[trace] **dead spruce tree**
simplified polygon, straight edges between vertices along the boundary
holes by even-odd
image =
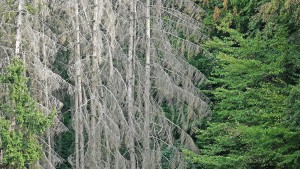
[[[205,38],[205,29],[198,20],[202,12],[191,0],[144,0],[140,1],[132,0],[73,0],[69,1],[49,0],[24,1],[25,5],[21,30],[20,50],[26,61],[29,75],[32,80],[31,91],[39,101],[41,108],[47,112],[53,107],[60,109],[63,104],[52,94],[59,90],[67,90],[72,97],[73,127],[75,134],[75,147],[74,152],[67,160],[75,168],[160,168],[164,167],[173,168],[185,168],[185,163],[175,142],[179,140],[179,144],[183,147],[197,151],[192,139],[187,132],[193,120],[205,117],[210,112],[207,103],[207,98],[195,87],[205,81],[204,75],[193,67],[185,60],[185,56],[199,52],[203,52],[197,44]],[[8,58],[15,53],[14,41],[10,40],[16,33],[13,23],[18,20],[16,15],[18,0],[12,4],[2,3],[14,11],[14,15],[1,22],[1,59]],[[47,132],[46,137],[42,139],[45,146],[45,158],[39,164],[44,168],[55,168],[62,160],[54,151],[53,137],[60,132],[67,129],[58,120],[52,129]],[[60,48],[67,48],[71,53],[68,74],[72,85],[51,70]],[[167,106],[171,111],[167,117],[162,106]],[[171,155],[166,157],[163,151],[168,151]],[[10,15],[9,10],[4,16]],[[175,134],[180,137],[175,138]]]
[[[174,132],[180,135],[181,144],[190,149],[197,149],[192,140],[187,133],[189,123],[194,119],[203,117],[210,112],[206,103],[207,99],[195,86],[205,80],[205,76],[188,64],[183,57],[186,52],[202,52],[197,43],[206,37],[200,32],[205,28],[194,18],[202,12],[193,2],[185,1],[117,1],[99,0],[89,1],[79,0],[72,3],[65,2],[64,9],[75,26],[77,31],[72,31],[77,38],[69,38],[70,48],[80,45],[74,48],[75,59],[74,66],[70,70],[69,75],[82,74],[82,83],[74,86],[82,85],[82,96],[76,96],[82,98],[81,105],[76,105],[74,116],[75,122],[74,126],[83,125],[84,131],[79,127],[75,127],[75,131],[80,135],[87,134],[84,145],[81,143],[74,153],[75,161],[70,158],[70,163],[74,164],[74,168],[154,168],[161,167],[163,159],[167,159],[169,166],[184,167],[184,161],[174,143]],[[171,120],[166,117],[161,107],[164,103],[176,111],[178,119]],[[163,157],[162,150],[167,147],[173,153],[172,157]],[[180,37],[179,33],[184,33],[184,37]],[[193,41],[187,38],[193,35]],[[76,68],[80,62],[81,69]],[[75,113],[81,109],[82,114]],[[78,9],[73,5],[78,3]],[[82,118],[82,122],[75,119]],[[73,76],[74,80],[79,76]]]
[[[75,21],[73,26],[75,31],[75,48],[74,52],[75,62],[75,80],[74,78],[75,84],[75,93],[74,91],[75,97],[74,95],[75,100],[74,104],[75,104],[74,122],[75,138],[75,149],[76,169],[83,168],[84,168],[84,144],[83,129],[82,98],[82,81],[81,60],[81,55],[80,38],[79,7],[79,2],[75,0],[74,4],[75,16]]]

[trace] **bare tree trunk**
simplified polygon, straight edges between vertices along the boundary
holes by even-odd
[[[145,84],[144,103],[144,112],[145,110],[144,119],[144,139],[143,144],[144,148],[143,153],[143,169],[147,169],[148,167],[150,156],[150,145],[149,141],[150,121],[150,88],[151,84],[150,79],[150,64],[151,46],[150,23],[150,0],[146,0],[146,56],[145,75]]]
[[[99,72],[97,72],[98,61],[98,57],[101,57],[101,51],[98,51],[98,46],[100,45],[101,46],[102,37],[98,35],[100,30],[98,29],[100,21],[101,21],[101,14],[103,6],[103,1],[101,0],[94,0],[93,3],[93,18],[92,23],[93,21],[92,28],[92,55],[91,60],[92,64],[91,77],[91,95],[90,93],[91,99],[91,124],[90,128],[91,132],[89,140],[90,141],[91,159],[91,163],[89,167],[94,168],[96,168],[97,164],[96,158],[97,159],[101,159],[98,157],[96,157],[96,153],[95,153],[97,148],[96,145],[96,125],[97,109],[97,104],[101,104],[97,102],[97,97],[99,97],[97,87],[97,83],[102,83],[96,80],[99,75]],[[101,156],[101,154],[97,154],[97,156]],[[101,140],[97,140],[99,142],[101,142]]]
[[[75,9],[75,29],[76,33],[75,34],[76,38],[75,49],[75,67],[76,71],[75,84],[75,112],[74,116],[75,140],[75,151],[76,169],[84,169],[84,142],[83,131],[82,110],[81,106],[82,104],[82,85],[81,87],[82,82],[81,67],[80,46],[80,42],[79,13],[79,2],[76,0]]]
[[[115,53],[115,44],[116,38],[115,40],[116,34],[116,30],[115,30],[116,28],[115,27],[116,17],[114,13],[113,9],[111,9],[111,14],[110,12],[111,18],[111,20],[109,25],[110,35],[110,41],[109,54],[110,52],[109,57],[110,73],[110,78],[114,77],[113,76],[114,71],[113,68],[114,70],[113,61],[113,57]]]
[[[25,11],[24,10],[24,0],[19,0],[18,9],[17,27],[16,37],[15,52],[16,57],[21,58],[20,47],[21,49],[22,35],[22,31],[23,19],[23,15]],[[24,64],[25,62],[25,58],[23,58],[24,60]]]
[[[83,169],[85,168],[85,161],[84,144],[84,127],[83,116],[82,112],[83,113],[82,109],[81,105],[82,107],[82,99],[81,95],[83,94],[80,94],[79,102],[78,106],[79,105],[80,112],[79,119],[79,138],[80,152],[79,150],[80,156],[80,168]]]
[[[134,101],[133,94],[133,61],[134,55],[133,57],[134,41],[134,12],[135,0],[131,0],[130,7],[130,15],[129,20],[130,18],[129,34],[130,38],[129,42],[128,57],[127,79],[127,98],[128,110],[129,130],[128,135],[129,133],[129,146],[128,144],[131,167],[133,169],[137,168],[136,167],[135,148],[134,137],[135,139],[135,133],[134,118],[135,120],[133,106]]]
[[[15,51],[15,55],[16,57],[21,59],[21,55],[20,51],[22,38],[22,30],[23,20],[24,4],[24,0],[19,0],[18,8],[17,29],[16,36]],[[11,122],[10,127],[10,131],[14,130],[16,123],[15,115],[10,117]],[[25,63],[25,59],[23,58],[24,59],[24,63]]]

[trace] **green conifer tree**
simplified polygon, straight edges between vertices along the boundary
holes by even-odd
[[[27,83],[28,79],[24,76],[25,68],[19,59],[14,59],[8,67],[4,74],[0,75],[2,84],[7,84],[9,92],[7,99],[7,102],[1,102],[0,105],[0,145],[3,154],[1,167],[10,168],[25,168],[25,166],[32,166],[36,164],[39,159],[41,159],[42,147],[38,139],[51,124],[55,114],[53,110],[52,114],[46,115],[40,111],[34,99],[30,96]]]

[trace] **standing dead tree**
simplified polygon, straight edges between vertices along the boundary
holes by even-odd
[[[187,51],[191,53],[201,52],[201,48],[196,44],[205,37],[200,31],[205,31],[202,25],[190,15],[199,15],[202,11],[189,1],[122,1],[94,0],[93,2],[85,1],[79,1],[80,35],[81,57],[83,79],[83,101],[81,106],[84,110],[83,115],[84,133],[87,133],[84,156],[86,162],[84,167],[97,168],[151,168],[160,167],[163,159],[162,148],[169,147],[174,152],[173,157],[168,157],[171,166],[184,166],[184,161],[174,145],[174,132],[180,135],[181,144],[188,148],[197,149],[192,140],[186,132],[189,128],[188,124],[195,118],[202,118],[210,112],[206,103],[207,99],[195,86],[205,81],[205,76],[186,62],[183,56]],[[175,110],[178,125],[174,124],[171,119],[166,117],[161,107],[163,105],[167,105]],[[194,37],[192,41],[187,35]],[[187,36],[181,37],[182,32]],[[74,74],[71,69],[70,74]]]
[[[23,16],[20,45],[24,47],[19,49],[26,59],[29,75],[32,79],[31,91],[39,101],[45,112],[49,112],[51,107],[61,108],[62,103],[52,95],[56,90],[67,89],[72,96],[73,124],[75,135],[75,147],[74,154],[69,157],[68,162],[76,168],[160,168],[164,165],[170,168],[184,168],[185,163],[179,150],[175,145],[175,141],[179,140],[181,146],[198,151],[188,133],[190,123],[195,119],[200,119],[209,114],[208,99],[195,87],[205,81],[204,75],[193,67],[185,60],[185,56],[202,51],[198,44],[201,40],[205,39],[205,29],[199,21],[199,17],[203,11],[190,0],[95,0],[91,1],[83,0],[62,1],[56,0],[35,0],[25,3]],[[66,128],[57,120],[56,124],[45,136],[45,159],[39,163],[46,168],[54,168],[61,160],[53,150],[53,136]],[[70,51],[72,56],[68,66],[71,84],[52,71],[52,67],[58,50],[63,47]],[[1,59],[16,53],[8,36],[18,32],[9,24],[5,24],[2,20],[0,32]],[[167,106],[171,111],[167,117],[162,106]],[[12,9],[17,9],[18,4],[11,5],[0,2]],[[18,18],[14,15],[12,20],[6,18],[11,24]],[[164,156],[163,151],[169,151],[172,156]]]

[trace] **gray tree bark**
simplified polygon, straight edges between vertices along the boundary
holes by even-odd
[[[22,29],[23,23],[23,16],[25,12],[24,7],[24,2],[25,4],[24,0],[19,0],[18,9],[17,27],[16,38],[15,49],[15,53],[16,57],[20,58],[21,59],[22,57],[20,51],[22,39],[22,31],[23,27]],[[23,55],[24,63],[25,65],[25,58]]]
[[[135,139],[134,141],[135,135],[134,137],[135,133],[134,119],[135,119],[134,115],[134,111],[133,107],[134,99],[133,92],[134,94],[133,87],[134,83],[133,78],[134,74],[133,73],[133,61],[134,55],[133,57],[134,51],[133,53],[134,45],[134,36],[135,32],[134,23],[134,12],[135,0],[131,0],[130,4],[129,25],[129,39],[128,58],[127,79],[127,93],[128,119],[129,127],[128,132],[129,144],[128,146],[130,158],[131,168],[134,169],[136,168],[135,147]]]
[[[143,135],[144,133],[143,144],[143,166],[142,164],[143,169],[145,169],[149,168],[149,159],[151,159],[149,134],[150,130],[149,125],[150,127],[150,92],[150,72],[151,66],[150,68],[151,48],[151,43],[150,24],[151,20],[150,15],[150,0],[146,0],[146,50],[145,55],[146,59],[145,68],[145,80],[144,99],[144,128]]]
[[[79,7],[79,2],[76,0],[75,5],[75,40],[76,38],[75,47],[75,67],[76,71],[75,82],[75,109],[74,120],[75,140],[75,153],[76,169],[84,169],[84,142],[83,131],[82,106],[81,108],[82,102],[82,77],[81,72],[82,74],[81,65],[81,55],[80,42],[80,38]]]

